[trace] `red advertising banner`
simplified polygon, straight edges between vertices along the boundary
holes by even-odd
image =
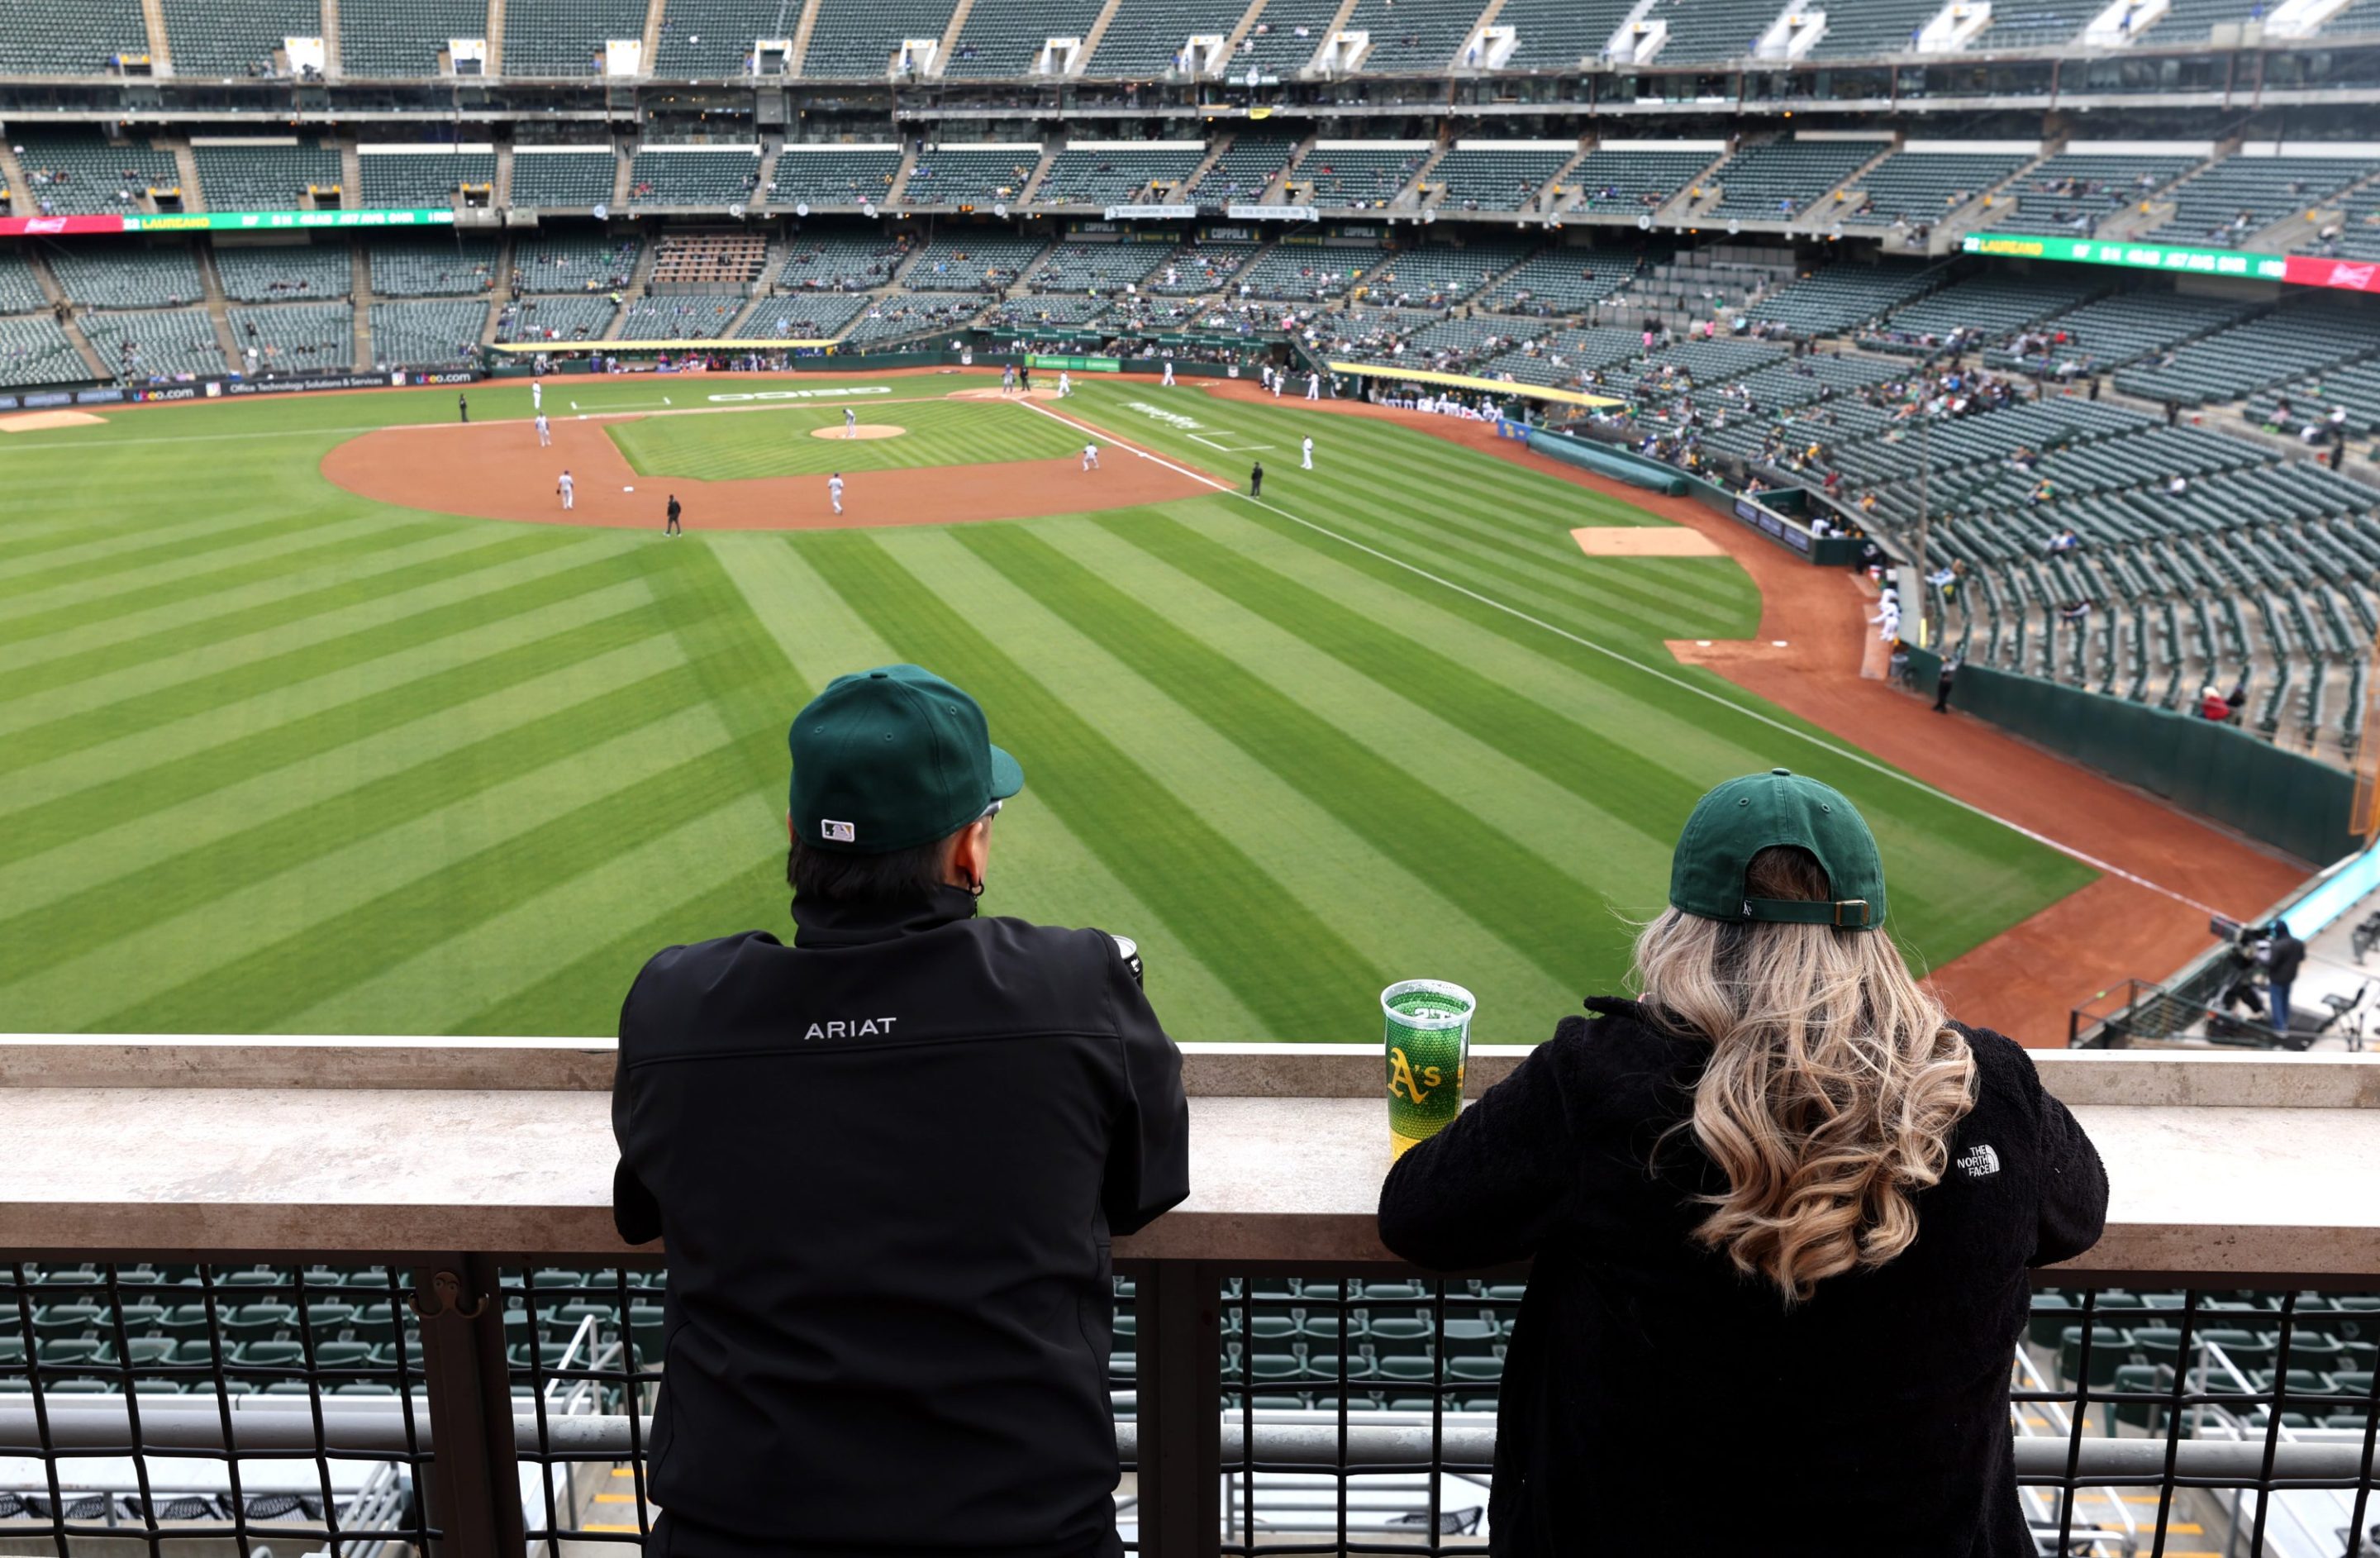
[[[2370,261],[2341,260],[2291,255],[2287,257],[2284,279],[2287,283],[2362,291],[2380,291],[2380,262]]]
[[[97,214],[0,218],[0,236],[120,233],[129,230],[124,217],[114,213]]]

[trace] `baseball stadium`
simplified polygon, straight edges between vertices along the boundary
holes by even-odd
[[[1422,1105],[1388,990],[1427,980],[1462,1018],[1444,1102],[1478,1102],[1589,999],[1633,991],[1690,816],[1716,785],[1773,772],[1857,809],[1891,890],[1833,904],[1838,931],[1876,925],[1951,1018],[2011,1038],[2107,1165],[2104,1235],[2024,1277],[2003,1427],[2030,1552],[2048,1558],[2380,1553],[2380,4],[2355,0],[58,0],[0,9],[0,1552],[5,1554],[592,1556],[659,1541],[654,1433],[689,1312],[668,1244],[629,1236],[629,994],[656,954],[761,930],[794,948],[803,712],[872,668],[923,667],[963,693],[1026,782],[978,807],[980,917],[1104,931],[1170,1039],[1187,1101],[1187,1199],[1098,1246],[1116,1540],[1140,1554],[1512,1552],[1509,1426],[1529,1260],[1416,1265],[1382,1243],[1396,1087]],[[1664,1360],[1663,1454],[1717,1497],[1670,1511],[1680,1552],[1952,1552],[1848,1478],[1785,1520],[1716,1469],[1735,1342]],[[830,1544],[796,1455],[754,1540],[788,1553],[917,1551],[897,1518]],[[1833,1394],[1903,1356],[1854,1335],[1768,1421],[1779,1441],[1852,1432]],[[754,1226],[824,1227],[883,1160],[805,1167]],[[789,1095],[755,1136],[799,1140],[850,1106]]]

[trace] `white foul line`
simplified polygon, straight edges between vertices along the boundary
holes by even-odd
[[[1227,495],[1236,496],[1290,521],[1656,678],[1834,755],[1927,793],[2096,870],[2210,916],[2223,912],[2086,852],[1999,815],[1867,756],[1738,703],[1699,685],[1562,627],[1333,529],[1244,493],[1198,471],[1181,466],[1106,431],[1071,420],[1030,401],[1026,408],[1088,434],[1106,436],[1113,443]]]

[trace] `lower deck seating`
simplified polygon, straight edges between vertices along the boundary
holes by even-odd
[[[374,302],[369,311],[373,359],[382,366],[440,367],[475,360],[480,338],[486,326],[491,305],[484,301]]]
[[[607,294],[534,295],[516,298],[501,310],[496,339],[502,343],[591,341],[601,339],[620,309]]]
[[[179,307],[199,302],[205,293],[194,250],[183,242],[146,245],[138,240],[85,240],[49,249],[45,256],[52,273],[69,298],[79,307],[130,309]]]
[[[871,298],[858,293],[778,293],[761,299],[735,333],[738,338],[751,340],[829,339],[837,335],[869,306]]]
[[[352,367],[355,356],[354,311],[350,303],[339,301],[270,307],[233,308],[228,315],[235,342],[241,347],[243,368],[247,350],[252,347],[259,353],[254,371],[264,374],[345,371]]]
[[[692,295],[688,296],[652,296],[634,299],[625,308],[617,338],[624,340],[677,340],[724,338],[747,303],[741,296]]]
[[[665,234],[659,242],[650,281],[657,285],[725,283],[747,286],[759,280],[768,257],[768,239],[759,234],[735,232],[705,234]]]
[[[89,379],[91,371],[56,321],[47,313],[0,317],[0,385],[11,388],[78,382]]]
[[[381,236],[369,245],[368,255],[371,288],[375,294],[388,298],[460,296],[489,292],[495,285],[499,249],[495,239],[455,235],[446,237]]]
[[[123,383],[139,383],[184,375],[222,374],[227,367],[211,317],[202,310],[188,309],[120,312],[85,312],[78,322],[99,357]]]
[[[641,240],[634,237],[613,237],[598,234],[569,235],[548,233],[516,240],[511,262],[511,286],[516,293],[613,292],[626,288],[633,277],[641,250]]]
[[[44,309],[49,305],[30,267],[15,250],[0,250],[0,315],[30,312]]]
[[[912,291],[952,292],[968,290],[999,291],[1015,284],[1048,247],[1041,239],[994,235],[939,239],[926,246],[905,273],[903,284]]]
[[[851,345],[882,340],[964,324],[984,310],[987,300],[980,293],[894,293],[870,299],[862,317],[852,325],[844,341]]]
[[[340,242],[239,246],[226,245],[218,238],[212,252],[217,276],[227,298],[236,302],[282,302],[347,298],[353,291],[353,257],[348,246]]]
[[[1283,243],[1267,250],[1242,272],[1233,284],[1234,290],[1253,297],[1320,300],[1342,297],[1368,271],[1382,260],[1378,249]]]

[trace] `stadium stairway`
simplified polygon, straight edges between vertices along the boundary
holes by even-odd
[[[480,345],[486,347],[495,344],[505,308],[516,297],[512,285],[515,242],[508,238],[500,241],[492,288],[486,295],[491,304],[480,337]]]
[[[324,75],[327,79],[337,79],[343,73],[341,62],[338,0],[320,0],[321,18],[325,53]]]
[[[140,0],[153,77],[164,79],[173,75],[168,30],[161,0]]]
[[[933,63],[932,74],[938,77],[941,75],[953,55],[957,39],[972,8],[973,0],[958,0],[943,33],[939,41]]]
[[[243,363],[243,356],[236,335],[228,319],[226,299],[210,245],[199,245],[196,255],[201,284],[201,298],[227,370]]]
[[[341,183],[344,202],[361,205],[363,186],[360,169],[360,159],[356,141],[351,139],[342,138],[340,145],[341,171]]]
[[[490,77],[501,78],[503,72],[503,58],[505,13],[505,0],[487,0],[486,40],[488,51],[486,71]],[[156,0],[144,0],[144,3],[156,3]]]
[[[1045,143],[1033,171],[1013,203],[1013,209],[1025,210],[1031,207],[1062,148],[1062,143]],[[959,0],[962,13],[971,6],[973,0]]]
[[[885,195],[885,209],[897,209],[905,193],[907,184],[917,162],[917,145],[916,138],[904,137],[904,150],[892,181]]]
[[[495,180],[492,205],[497,212],[509,211],[512,203],[512,189],[515,161],[512,142],[507,140],[497,144]]]
[[[1227,59],[1236,50],[1258,19],[1267,0],[1250,0],[1248,6],[1225,39],[1225,52]]]
[[[666,0],[650,0],[641,35],[639,68],[648,75],[652,72],[657,60],[662,25]],[[623,189],[614,204],[625,206],[625,193]],[[624,170],[626,159],[623,157]]]
[[[2289,253],[2310,253],[2324,225],[2341,221],[2358,198],[2380,191],[2380,169],[2376,169],[2373,175],[2338,192],[2316,209],[2312,219],[2300,213],[2257,233],[2243,247],[2268,252]]]
[[[1961,241],[1967,232],[1992,229],[1995,218],[2007,209],[2000,193],[2033,176],[2034,172],[2061,151],[2065,142],[2061,140],[2045,141],[2039,154],[1985,190],[1980,191],[1975,200],[1936,221],[1927,252],[1937,254],[1959,252]]]
[[[185,212],[203,213],[209,209],[205,192],[200,181],[194,155],[187,138],[178,138],[167,149],[175,158],[177,179],[183,193],[182,205]],[[152,145],[155,148],[160,143],[152,140]]]
[[[1234,134],[1230,136],[1217,137],[1209,141],[1207,153],[1191,172],[1184,178],[1181,187],[1184,190],[1196,189],[1198,184],[1220,159],[1230,146],[1236,143],[1238,136]]]
[[[769,191],[775,178],[778,163],[782,155],[783,143],[782,139],[764,139],[761,144],[761,152],[756,175],[756,184],[751,201],[752,208],[757,212],[765,209],[771,198]],[[772,253],[776,245],[772,242]]]
[[[647,296],[658,256],[658,243],[649,240],[644,243],[624,296],[632,298]],[[630,310],[624,307],[617,310],[600,338],[606,340],[619,340]],[[625,157],[622,161],[624,168],[628,164]]]
[[[610,200],[610,207],[614,212],[625,212],[628,209],[633,180],[634,155],[632,147],[624,149],[615,145],[615,178]]]
[[[1314,51],[1298,69],[1296,75],[1303,77],[1311,71],[1323,48],[1347,26],[1361,0],[1341,0],[1329,23],[1318,34]]]
[[[1123,0],[1105,0],[1100,10],[1084,34],[1082,47],[1077,51],[1072,74],[1080,75],[1089,63],[1119,9]]]
[[[788,75],[798,78],[802,71],[822,0],[804,0],[795,25],[787,68]]]
[[[371,288],[369,254],[365,245],[358,244],[351,249],[353,308],[356,355],[353,366],[356,371],[368,371],[374,363],[373,344],[370,321],[372,306],[376,299]]]

